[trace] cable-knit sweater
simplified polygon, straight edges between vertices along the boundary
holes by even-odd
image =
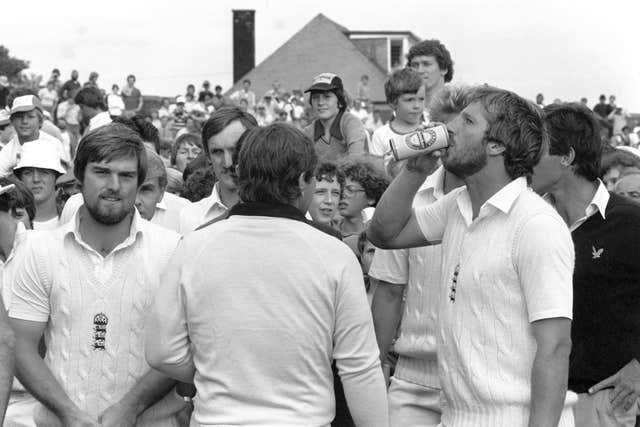
[[[70,399],[82,410],[96,419],[107,408],[121,399],[149,369],[144,356],[145,317],[152,301],[162,272],[179,240],[178,234],[145,221],[136,213],[132,223],[130,236],[104,258],[83,242],[77,227],[77,217],[61,228],[51,232],[42,232],[32,240],[23,266],[16,274],[10,316],[14,318],[47,323],[45,334],[47,349],[45,362]],[[166,398],[147,411],[165,413],[150,422],[139,422],[138,425],[175,426],[171,413],[176,410],[165,406],[171,401]],[[57,425],[56,416],[41,405],[35,416],[37,425]]]
[[[441,384],[444,394],[442,423],[448,427],[525,427],[529,419],[531,404],[531,373],[537,345],[531,330],[531,322],[556,317],[572,318],[572,273],[574,262],[573,246],[568,228],[554,209],[529,189],[524,178],[519,178],[502,188],[482,206],[477,217],[473,219],[471,202],[466,188],[455,190],[433,204],[416,210],[417,222],[428,241],[442,241],[443,258],[442,283],[439,305],[438,361]],[[565,406],[558,426],[573,426],[571,407]]]

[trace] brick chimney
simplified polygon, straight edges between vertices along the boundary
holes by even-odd
[[[233,77],[234,83],[255,67],[255,10],[233,10]]]

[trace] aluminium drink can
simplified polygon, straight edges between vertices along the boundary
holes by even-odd
[[[446,126],[442,125],[437,125],[432,127],[426,128],[403,135],[397,135],[389,140],[392,153],[396,161],[419,155],[448,147],[448,132]]]

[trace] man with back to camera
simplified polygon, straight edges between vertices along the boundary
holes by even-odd
[[[313,145],[302,132],[284,123],[251,130],[243,142],[238,161],[238,180],[241,202],[230,209],[230,218],[185,236],[171,266],[167,268],[149,323],[156,328],[147,335],[146,357],[156,369],[182,381],[195,381],[198,394],[195,400],[194,421],[200,425],[303,425],[326,426],[331,422],[335,408],[331,362],[336,360],[351,412],[357,426],[388,426],[384,384],[360,267],[354,255],[338,240],[316,229],[304,219],[315,187],[314,169],[318,160]],[[232,256],[242,250],[243,257]]]
[[[202,130],[202,138],[204,149],[203,156],[192,161],[203,166],[207,164],[207,156],[210,162],[217,181],[210,196],[188,206],[180,214],[180,233],[184,234],[194,230],[200,226],[225,214],[239,200],[237,178],[233,165],[233,157],[238,140],[244,132],[257,126],[255,118],[236,107],[225,107],[216,111],[205,124]],[[194,165],[194,170],[198,167]]]
[[[425,108],[426,109],[435,95],[443,88],[445,84],[451,81],[454,72],[453,63],[450,53],[444,44],[436,39],[422,41],[411,47],[407,56],[407,66],[413,69],[419,73],[423,80],[425,88]],[[425,120],[428,122],[428,112],[425,109]]]
[[[638,412],[638,397],[640,393],[640,312],[636,309],[640,303],[640,268],[636,257],[640,249],[640,206],[627,198],[609,192],[598,177],[602,148],[599,137],[600,127],[595,117],[587,107],[579,104],[560,104],[546,107],[544,111],[550,142],[534,172],[532,186],[535,191],[546,196],[570,228],[575,250],[575,267],[573,275],[574,303],[568,389],[578,393],[578,402],[574,409],[576,426],[585,427],[634,427]]]
[[[411,159],[385,192],[372,219],[368,236],[375,246],[388,249],[423,246],[441,241],[443,255],[438,313],[438,357],[439,375],[443,391],[442,424],[447,427],[530,427],[573,426],[573,413],[566,405],[568,365],[571,341],[573,247],[568,229],[556,211],[527,187],[527,181],[547,142],[542,115],[537,107],[513,93],[483,85],[472,90],[467,107],[448,124],[449,146],[440,154],[444,167],[464,180],[466,186],[452,191],[431,205],[411,210],[415,193],[438,162],[438,153],[425,154]]]
[[[89,132],[112,122],[111,116],[106,105],[105,98],[101,91],[96,87],[89,86],[82,89],[76,94],[75,99],[76,104],[80,107],[82,114],[82,121],[86,128],[85,134]]]
[[[10,310],[11,324],[16,334],[16,347],[21,355],[17,365],[18,378],[40,403],[34,414],[35,425],[94,426],[175,426],[176,415],[186,405],[171,391],[176,382],[152,370],[144,361],[144,320],[161,272],[174,251],[180,235],[142,220],[134,208],[136,193],[146,174],[145,148],[137,133],[122,124],[112,123],[89,133],[82,141],[75,159],[74,172],[81,184],[85,203],[69,223],[52,232],[36,232],[25,249],[24,260],[16,271]],[[47,353],[43,361],[38,352],[38,345],[44,332]]]

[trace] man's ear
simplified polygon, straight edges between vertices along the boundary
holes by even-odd
[[[561,160],[560,161],[561,165],[565,166],[569,166],[572,165],[575,159],[575,150],[571,146],[568,153],[564,155],[561,156]]]
[[[489,141],[487,145],[487,154],[490,156],[495,156],[502,155],[506,149],[504,145],[504,144],[501,143],[496,141]]]

